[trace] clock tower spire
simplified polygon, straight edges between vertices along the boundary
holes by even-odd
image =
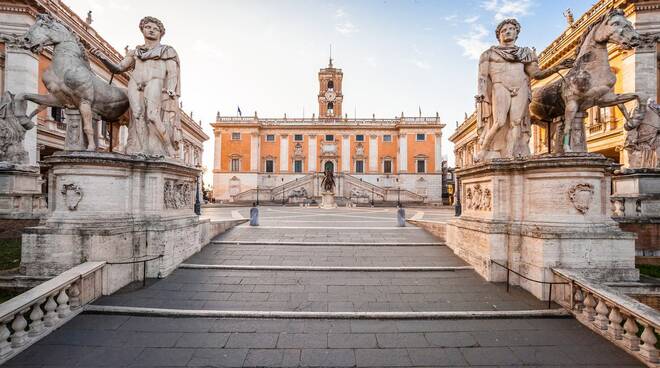
[[[333,66],[332,52],[332,48],[330,47],[329,67],[321,69],[318,74],[319,82],[319,92],[318,96],[319,108],[319,118],[326,120],[340,119],[342,115],[342,100],[343,102],[342,85],[343,73],[341,69],[338,69]]]

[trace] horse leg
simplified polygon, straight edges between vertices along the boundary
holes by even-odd
[[[92,118],[93,116],[91,107],[91,103],[89,101],[83,100],[78,107],[81,115],[81,119],[83,123],[83,130],[85,135],[87,139],[87,151],[93,151],[97,148],[94,139],[94,134]]]
[[[577,101],[569,100],[565,106],[564,125],[568,124],[568,143],[564,144],[564,152],[573,152],[576,144],[573,139],[574,134],[573,129],[573,121],[577,113],[578,107]],[[563,136],[559,138],[563,141],[564,137]],[[565,125],[564,128],[565,131]]]
[[[28,93],[24,94],[17,94],[14,100],[25,100],[33,102],[37,104],[38,106],[33,112],[28,115],[28,119],[32,120],[31,119],[47,107],[64,107],[57,98],[57,97],[52,94],[41,95],[39,94],[31,94]]]
[[[639,97],[637,94],[631,93],[616,94],[612,92],[608,92],[608,93],[604,95],[596,102],[599,107],[606,107],[617,106],[624,116],[626,122],[630,122],[631,117],[626,108],[624,104],[625,103],[633,100],[637,100],[639,105]]]

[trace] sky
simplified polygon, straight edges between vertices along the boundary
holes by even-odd
[[[222,115],[236,115],[239,106],[244,115],[250,115],[257,111],[260,117],[308,117],[317,112],[318,70],[327,66],[331,44],[334,66],[343,70],[344,113],[359,117],[392,118],[399,115],[418,116],[420,108],[424,116],[434,116],[437,111],[446,127],[443,131],[443,154],[453,166],[453,145],[447,140],[465,114],[473,112],[478,58],[480,53],[496,42],[494,31],[498,21],[515,16],[523,26],[517,44],[536,48],[540,52],[567,27],[564,9],[571,8],[577,20],[596,0],[468,0],[464,1],[388,0],[334,1],[299,0],[190,0],[184,1],[158,0],[64,0],[83,20],[90,9],[93,13],[93,28],[122,54],[125,46],[134,47],[144,41],[137,25],[143,16],[152,15],[163,21],[167,31],[161,43],[173,46],[179,54],[182,70],[182,100],[185,111],[192,114],[211,138],[204,145],[203,165],[209,168],[205,175],[206,182],[211,183],[210,171],[213,161],[213,134],[210,126],[219,110]]]

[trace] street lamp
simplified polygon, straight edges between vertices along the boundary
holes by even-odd
[[[194,207],[194,211],[197,216],[201,215],[201,203],[199,193],[199,176],[197,176],[196,181],[196,197]]]
[[[259,206],[259,187],[257,183],[256,189],[257,193],[256,194],[256,205]]]
[[[400,186],[398,186],[397,189],[397,207],[401,207],[400,196]]]

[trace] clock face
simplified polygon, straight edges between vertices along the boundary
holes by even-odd
[[[334,101],[336,96],[335,92],[331,90],[327,90],[329,91],[326,91],[325,96],[326,100],[330,102]]]

